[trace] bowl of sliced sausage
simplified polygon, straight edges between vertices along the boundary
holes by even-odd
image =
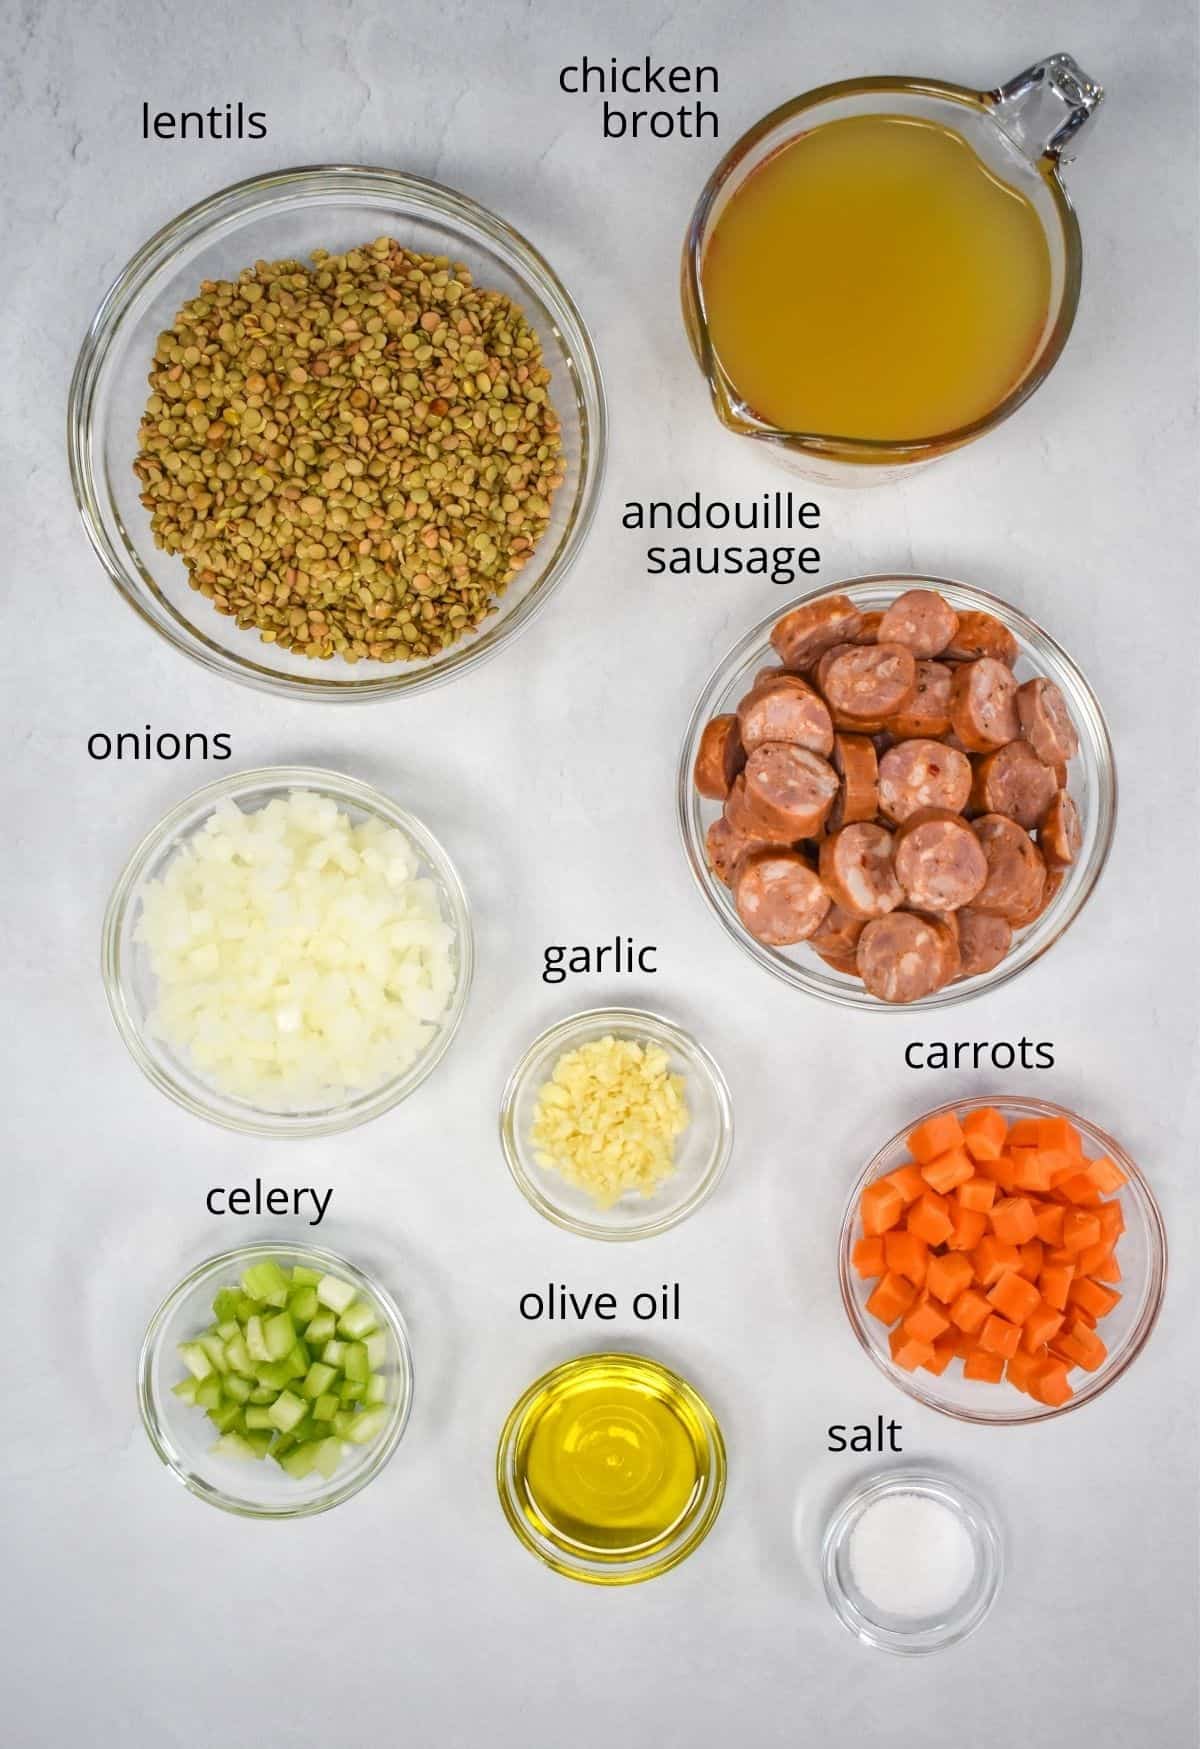
[[[961,1000],[1006,981],[1041,956],[1079,913],[1105,865],[1115,821],[1116,784],[1110,740],[1099,704],[1082,673],[1050,636],[1017,609],[984,591],[950,580],[881,575],[803,597],[745,635],[712,675],[693,713],[680,764],[678,802],[685,847],[699,887],[726,930],[765,967],[796,986],[851,1007],[934,1006]]]

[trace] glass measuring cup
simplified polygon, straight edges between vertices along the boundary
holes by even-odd
[[[735,144],[709,179],[695,208],[685,241],[682,268],[682,302],[686,329],[718,417],[732,431],[767,444],[772,454],[801,473],[823,483],[860,485],[881,482],[970,442],[1003,421],[1035,391],[1061,354],[1074,321],[1081,281],[1082,250],[1079,226],[1062,178],[1062,165],[1074,157],[1080,132],[1104,94],[1068,54],[1054,54],[993,90],[979,91],[930,79],[884,76],[842,81],[817,88],[773,110]],[[902,440],[861,438],[849,433],[785,430],[766,421],[743,401],[717,355],[706,315],[702,276],[705,253],[721,214],[750,178],[772,155],[819,125],[849,117],[914,116],[953,129],[965,139],[986,167],[1028,198],[1041,223],[1050,258],[1050,293],[1042,331],[1020,378],[988,413],[955,429]]]

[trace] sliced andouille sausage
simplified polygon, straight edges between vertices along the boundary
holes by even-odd
[[[831,761],[841,780],[841,788],[830,817],[831,822],[839,826],[874,819],[878,810],[878,759],[873,741],[867,736],[838,733],[835,738]]]
[[[841,654],[858,646],[853,641],[843,641],[824,653],[818,661],[812,674],[813,683],[824,697],[825,691],[826,675],[833,660]]]
[[[694,781],[697,791],[706,798],[723,801],[727,796],[735,778],[745,763],[746,754],[740,738],[737,716],[725,714],[711,719],[703,729],[694,769]]]
[[[863,615],[847,595],[832,594],[813,601],[802,603],[782,616],[771,630],[770,641],[786,667],[802,672],[814,665],[821,655],[835,644],[852,639],[861,627]]]
[[[1070,794],[1064,788],[1056,792],[1039,826],[1037,842],[1049,870],[1059,870],[1074,863],[1082,846],[1083,830],[1078,808]]]
[[[806,940],[814,934],[829,909],[830,900],[816,872],[804,856],[795,851],[764,848],[748,852],[737,864],[732,884],[735,907],[746,928],[757,939],[770,946],[785,946]]]
[[[971,810],[978,814],[994,813],[1007,815],[1028,831],[1041,824],[1059,790],[1055,773],[1043,763],[1028,742],[1019,738],[979,759],[976,765],[969,799]]]
[[[858,977],[856,952],[838,952],[822,948],[814,939],[808,945],[813,948],[819,958],[833,970],[846,976]]]
[[[817,835],[824,824],[839,788],[837,776],[829,762],[809,749],[788,744],[769,743],[757,748],[749,757],[744,773],[745,826],[768,837],[782,836],[788,842]],[[739,824],[732,814],[730,823]]]
[[[1040,897],[1036,903],[1027,910],[1015,916],[1011,920],[1014,931],[1025,929],[1038,920],[1049,908],[1063,882],[1065,870],[1047,870],[1044,886]]]
[[[823,682],[824,694],[836,720],[840,717],[864,723],[883,723],[910,702],[915,693],[915,660],[910,650],[899,644],[876,643],[868,646],[853,646],[837,654],[825,668]]]
[[[910,908],[940,913],[950,912],[972,902],[986,881],[988,868],[984,853],[970,825],[960,815],[941,809],[928,809],[911,816],[898,830],[895,841],[894,862],[896,874]]]
[[[850,914],[834,900],[811,939],[811,945],[820,952],[853,957],[857,944],[867,920]]]
[[[958,615],[958,625],[953,637],[942,653],[947,660],[969,662],[985,657],[1000,661],[1011,669],[1015,667],[1019,654],[1019,647],[1015,636],[995,617],[983,611],[969,610]]]
[[[950,983],[959,977],[961,969],[961,956],[959,942],[958,912],[938,913],[919,913],[935,925],[942,946],[942,984]]]
[[[1038,677],[1027,681],[1017,689],[1017,706],[1022,732],[1044,763],[1051,767],[1068,764],[1078,753],[1078,736],[1061,690],[1053,680]]]
[[[859,644],[870,644],[878,641],[879,627],[883,618],[883,610],[871,610],[863,613],[862,622],[857,632],[850,641]]]
[[[991,971],[1007,954],[1012,944],[1013,932],[1010,923],[1002,916],[981,912],[972,907],[966,907],[957,912],[959,950],[961,963],[960,976],[965,979]]]
[[[972,766],[966,755],[934,739],[909,739],[898,743],[887,751],[879,761],[878,774],[879,809],[888,818],[899,825],[920,810],[934,808],[959,814],[965,806],[972,787]]]
[[[826,757],[832,752],[834,736],[832,721],[823,699],[797,675],[785,674],[755,687],[738,705],[737,720],[742,745],[748,755],[767,742],[788,743],[806,747]]]
[[[859,974],[868,992],[887,1003],[902,1004],[922,999],[938,991],[947,981],[946,929],[936,919],[901,909],[867,923],[859,940],[856,959]]]
[[[884,915],[903,903],[904,895],[895,873],[892,860],[893,840],[886,828],[874,822],[860,822],[843,827],[822,841],[819,856],[820,876],[832,900],[852,916],[869,919]]]
[[[973,909],[999,915],[1013,922],[1039,905],[1043,897],[1046,881],[1046,866],[1039,849],[1027,832],[1008,816],[989,813],[971,823],[987,863],[987,879],[973,900]]]
[[[954,670],[946,663],[930,660],[917,660],[916,665],[915,688],[913,699],[889,721],[889,731],[896,740],[912,738],[939,739],[950,730],[950,699]]]
[[[916,658],[928,659],[940,655],[952,641],[958,629],[958,615],[936,591],[918,588],[906,591],[898,597],[885,612],[878,630],[878,642],[897,642],[907,646]]]
[[[714,875],[726,885],[731,884],[733,873],[739,860],[751,850],[767,847],[768,841],[761,835],[748,835],[735,828],[723,814],[711,823],[706,834],[706,849],[709,865]],[[777,844],[776,848],[791,848],[790,844]]]
[[[983,657],[958,668],[953,677],[950,699],[951,726],[956,736],[970,752],[988,752],[1017,738],[1021,731],[1016,705],[1017,684],[1011,670],[996,658]]]

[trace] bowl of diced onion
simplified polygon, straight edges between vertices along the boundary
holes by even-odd
[[[103,925],[102,970],[111,1013],[134,1060],[155,1086],[188,1110],[228,1129],[272,1136],[328,1135],[374,1118],[411,1094],[444,1055],[462,1018],[472,976],[473,950],[469,906],[456,869],[428,828],[371,786],[339,773],[303,767],[277,767],[233,775],[200,789],[168,814],[137,846],[113,890]]]
[[[227,1511],[252,1518],[292,1518],[327,1510],[359,1492],[388,1462],[405,1431],[412,1402],[413,1374],[410,1348],[402,1314],[384,1287],[346,1259],[314,1246],[250,1245],[210,1258],[189,1273],[160,1304],[146,1332],[138,1367],[139,1404],[147,1433],[158,1457],[193,1494]]]

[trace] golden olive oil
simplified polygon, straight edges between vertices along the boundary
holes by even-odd
[[[560,1366],[530,1387],[509,1417],[499,1452],[499,1484],[504,1507],[517,1534],[557,1571],[602,1583],[620,1583],[652,1576],[681,1560],[707,1531],[719,1508],[724,1488],[724,1450],[718,1425],[704,1401],[683,1381],[657,1363],[631,1354],[588,1355]]]
[[[833,437],[899,441],[942,436],[989,414],[1020,381],[1039,349],[1051,303],[1051,261],[1043,224],[1027,195],[999,179],[958,132],[920,117],[857,116],[819,125],[780,148],[733,194],[717,221],[700,270],[706,315],[717,357],[740,399],[759,418],[783,430]]]

